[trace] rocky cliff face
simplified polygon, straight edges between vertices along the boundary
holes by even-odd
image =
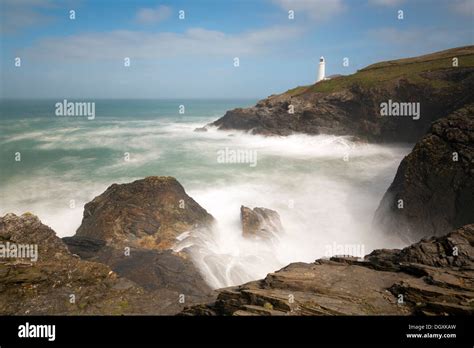
[[[82,224],[77,231],[77,237],[87,237],[104,241],[115,246],[142,247],[150,249],[170,249],[179,234],[194,228],[210,227],[214,221],[213,217],[187,194],[182,186],[174,177],[149,177],[130,183],[121,185],[113,184],[103,193],[85,205]]]
[[[391,235],[398,235],[405,241],[409,243],[416,241],[423,237],[443,235],[454,229],[474,221],[474,105],[471,104],[432,124],[430,131],[415,146],[411,153],[402,160],[393,182],[388,189],[381,202],[375,214],[374,223],[375,228]]]
[[[309,86],[296,88],[279,95],[275,95],[260,101],[253,107],[244,109],[240,108],[229,111],[211,125],[226,130],[231,129],[249,131],[255,134],[272,135],[288,135],[293,133],[351,135],[361,139],[378,142],[414,142],[424,135],[432,122],[474,101],[474,45],[450,50],[415,58],[379,63],[361,70],[354,75],[338,77]],[[381,104],[391,101],[395,102],[412,103],[419,103],[420,108],[419,120],[414,116],[381,116]],[[458,67],[453,66],[453,58],[458,58]]]
[[[236,315],[241,316],[260,315],[419,315],[474,314],[472,303],[474,296],[474,224],[470,224],[443,237],[433,238],[420,242],[402,250],[377,250],[366,256],[363,262],[354,258],[334,257],[329,260],[318,260],[313,263],[294,263],[274,273],[269,274],[265,279],[251,282],[243,285],[220,290],[216,301],[209,304],[190,307],[183,311],[181,315]]]

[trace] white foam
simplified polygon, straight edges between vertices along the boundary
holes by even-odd
[[[147,121],[140,120],[114,121],[91,121],[79,129],[75,127],[56,128],[41,132],[33,131],[2,138],[3,142],[35,140],[34,150],[47,153],[54,150],[96,151],[101,148],[112,150],[112,157],[104,159],[96,164],[93,157],[68,156],[49,164],[50,169],[34,169],[17,177],[1,187],[3,201],[0,213],[32,211],[61,236],[72,235],[80,224],[84,204],[103,191],[113,183],[129,182],[148,175],[173,175],[182,183],[188,193],[217,219],[219,225],[212,231],[196,231],[181,238],[178,248],[190,248],[192,257],[211,286],[218,288],[261,278],[293,261],[309,262],[325,255],[325,246],[335,243],[348,243],[363,244],[366,253],[377,247],[396,247],[370,231],[372,216],[384,192],[392,181],[401,158],[409,151],[409,147],[385,146],[352,142],[347,137],[296,135],[285,137],[267,137],[235,131],[218,131],[211,126],[207,132],[193,132],[205,122],[175,122],[171,120]],[[280,214],[286,232],[273,242],[249,240],[242,237],[239,215],[241,205],[274,209]],[[216,160],[216,151],[225,147],[258,151],[258,165],[254,168],[241,164],[219,164]],[[131,162],[125,162],[121,154],[131,149]],[[61,173],[52,169],[52,164],[69,168]],[[76,207],[71,209],[68,202],[75,199]]]

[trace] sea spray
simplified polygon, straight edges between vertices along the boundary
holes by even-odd
[[[121,106],[108,109],[104,106],[101,115],[111,114],[117,110],[124,113],[118,117],[100,117],[91,122],[81,122],[79,118],[53,118],[45,106],[45,116],[38,118],[4,120],[4,126],[8,131],[0,135],[2,161],[20,148],[26,147],[36,154],[35,161],[28,161],[29,152],[23,152],[21,165],[13,167],[1,161],[4,178],[0,185],[0,192],[4,198],[0,214],[31,211],[61,236],[73,235],[81,222],[84,204],[90,201],[113,183],[125,183],[151,175],[168,175],[176,177],[188,194],[217,219],[218,223],[214,230],[191,233],[176,244],[187,249],[210,285],[216,288],[233,285],[260,278],[292,262],[311,262],[326,255],[325,246],[335,243],[343,245],[364,245],[364,253],[379,247],[401,247],[387,242],[382,237],[371,232],[370,227],[373,214],[382,196],[392,180],[399,162],[410,149],[405,147],[356,143],[346,137],[297,135],[285,137],[266,137],[235,131],[219,131],[212,127],[206,132],[194,132],[194,129],[215,119],[216,111],[209,111],[208,117],[193,117],[190,101],[186,103],[186,118],[178,122],[171,114],[165,117],[137,116],[146,113],[137,107],[127,109],[127,104],[117,101]],[[270,241],[245,239],[242,235],[240,205],[273,209],[279,213],[285,231],[279,239]],[[258,165],[220,164],[216,161],[217,150],[226,148],[254,151],[258,154]],[[130,161],[123,160],[126,152],[130,154]],[[232,106],[224,105],[221,113]],[[71,199],[75,201],[74,207],[69,206]],[[161,110],[154,106],[151,110]]]

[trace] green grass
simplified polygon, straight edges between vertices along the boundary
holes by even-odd
[[[309,86],[301,86],[290,90],[284,93],[291,96],[295,96],[310,92],[329,93],[342,90],[356,84],[365,88],[375,87],[400,78],[404,78],[413,83],[422,84],[436,88],[448,87],[453,84],[445,80],[427,79],[420,74],[426,72],[453,68],[452,63],[452,58],[456,56],[459,60],[459,67],[474,67],[474,45],[466,48],[455,49],[425,56],[386,62],[377,63],[361,70],[354,74],[320,82]]]

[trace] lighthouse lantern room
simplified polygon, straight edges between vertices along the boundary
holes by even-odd
[[[316,82],[317,82],[321,81],[325,79],[325,61],[324,57],[320,57],[319,64],[319,66],[317,78]]]

